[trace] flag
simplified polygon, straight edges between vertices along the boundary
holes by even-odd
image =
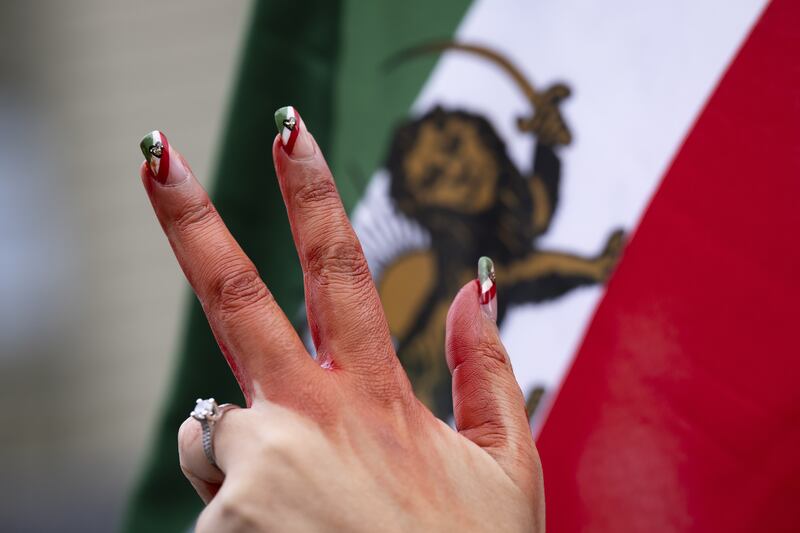
[[[271,113],[284,104],[296,105],[326,154],[379,290],[399,356],[420,398],[443,420],[451,417],[449,374],[444,362],[444,317],[453,294],[474,272],[479,255],[490,255],[497,265],[499,326],[528,405],[543,461],[548,530],[778,530],[798,521],[788,497],[798,493],[797,429],[799,398],[792,385],[798,366],[790,328],[799,289],[792,277],[800,262],[792,234],[800,221],[792,203],[798,190],[800,105],[792,92],[800,77],[799,8],[788,0],[646,3],[624,0],[600,3],[487,1],[415,2],[256,3],[212,193],[219,211],[300,333],[305,333],[302,276],[296,258],[282,202],[265,150],[273,135]],[[174,433],[198,394],[242,402],[198,305],[192,301],[180,360],[149,461],[135,494],[127,522],[128,531],[180,531],[189,527],[202,505],[178,470]]]
[[[746,38],[674,156],[611,281],[538,440],[544,468],[549,531],[797,531],[800,515],[796,500],[800,492],[800,387],[800,349],[796,338],[797,300],[800,295],[800,248],[795,234],[800,226],[800,101],[797,90],[800,75],[800,4],[786,0],[774,0]]]

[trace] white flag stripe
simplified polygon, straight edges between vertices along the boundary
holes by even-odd
[[[561,81],[573,90],[561,109],[573,134],[573,144],[558,151],[562,165],[560,201],[551,228],[536,244],[541,249],[574,252],[589,256],[600,252],[613,228],[633,230],[679,145],[721,76],[766,4],[765,0],[641,2],[635,0],[538,2],[478,0],[469,10],[455,36],[456,41],[483,45],[508,57],[539,90]],[[593,287],[573,291],[551,302],[514,307],[507,315],[501,331],[524,392],[537,383],[553,391],[563,378],[604,289]],[[507,144],[512,159],[526,172],[532,167],[533,139],[516,130],[516,117],[530,115],[530,105],[508,76],[491,64],[459,52],[449,52],[439,62],[413,105],[413,113],[422,114],[436,105],[480,113],[487,117]],[[358,206],[353,217],[357,232],[363,228],[364,206]]]

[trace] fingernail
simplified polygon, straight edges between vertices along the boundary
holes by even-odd
[[[478,262],[478,278],[480,289],[479,301],[481,310],[487,318],[496,321],[497,317],[497,307],[496,284],[495,271],[493,262],[489,257],[481,256]]]
[[[297,110],[292,106],[286,106],[277,110],[274,116],[277,129],[280,136],[282,146],[287,155],[297,159],[301,159],[313,155],[314,151],[310,136]]]
[[[162,132],[156,130],[149,133],[143,137],[140,143],[141,150],[147,162],[150,171],[151,177],[161,184],[174,184],[184,180],[187,174],[180,161],[172,160],[170,156],[171,152],[168,140]]]

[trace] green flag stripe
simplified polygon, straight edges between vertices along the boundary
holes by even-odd
[[[429,56],[416,59],[390,69],[386,65],[388,60],[400,52],[427,42],[451,38],[471,2],[467,0],[452,0],[440,2],[409,0],[402,2],[367,2],[350,0],[344,3],[340,65],[337,73],[332,143],[327,151],[330,163],[346,208],[350,210],[360,197],[371,174],[382,164],[394,125],[408,114],[409,109],[435,65],[436,56]]]

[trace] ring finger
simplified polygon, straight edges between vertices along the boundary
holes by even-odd
[[[216,458],[215,444],[216,436],[219,432],[231,431],[231,427],[239,425],[239,417],[243,413],[240,407],[233,404],[219,405],[219,414],[213,424],[204,430],[202,423],[191,416],[186,419],[179,429],[178,434],[178,442],[179,458],[181,469],[203,501],[208,504],[218,491],[225,477],[223,467],[227,455],[223,454],[220,458]],[[210,462],[204,442],[203,431],[209,431],[208,440],[210,452],[215,458],[216,466]]]

